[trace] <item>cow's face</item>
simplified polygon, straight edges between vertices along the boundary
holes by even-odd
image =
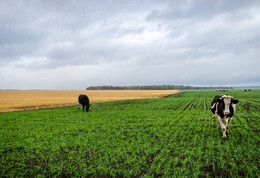
[[[218,100],[219,106],[221,109],[222,112],[223,110],[223,115],[227,116],[231,114],[230,113],[233,115],[235,111],[235,106],[238,102],[238,100],[235,100],[234,97],[225,95],[224,95],[219,99]]]

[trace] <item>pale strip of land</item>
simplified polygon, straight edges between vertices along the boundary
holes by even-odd
[[[162,97],[179,93],[182,91],[174,90],[56,90],[22,91],[0,91],[0,112],[5,112],[23,110],[27,110],[45,108],[49,108],[63,106],[69,106],[78,104],[78,96],[81,94],[86,94],[89,98],[91,103],[103,102],[110,101],[124,100],[133,99],[156,98]]]

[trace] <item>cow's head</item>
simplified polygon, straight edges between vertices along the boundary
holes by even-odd
[[[220,108],[222,112],[223,110],[223,115],[226,116],[230,115],[231,114],[233,115],[235,111],[235,106],[239,101],[235,99],[233,98],[235,97],[224,95],[222,97],[217,100],[217,101],[219,104],[219,110]]]

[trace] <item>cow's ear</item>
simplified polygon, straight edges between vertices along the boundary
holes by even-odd
[[[232,100],[232,103],[236,104],[240,101],[237,100]]]

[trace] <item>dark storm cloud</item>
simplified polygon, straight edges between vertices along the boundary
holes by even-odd
[[[1,88],[42,89],[77,89],[92,85],[126,85],[167,84],[218,85],[236,85],[243,84],[260,85],[260,73],[256,66],[260,65],[259,59],[260,55],[258,51],[260,33],[259,29],[260,23],[260,5],[259,1],[132,1],[122,1],[118,0],[102,1],[34,1],[0,1],[0,62]]]

